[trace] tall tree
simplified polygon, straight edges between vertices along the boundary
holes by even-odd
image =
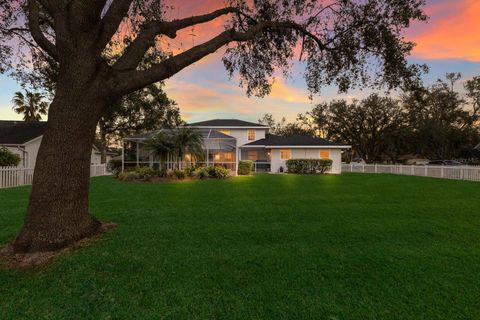
[[[42,114],[43,116],[47,115],[48,105],[47,101],[43,101],[44,97],[41,93],[35,92],[31,92],[25,89],[25,95],[21,92],[15,92],[13,99],[12,98],[13,107],[12,109],[17,113],[23,115],[23,121],[38,121],[42,120]]]
[[[444,159],[449,159],[457,157],[460,150],[470,145],[471,149],[475,144],[476,129],[469,123],[472,123],[472,114],[464,108],[466,102],[460,94],[452,89],[452,85],[457,79],[452,82],[452,78],[447,76],[447,82],[439,79],[436,84],[427,88],[420,88],[414,91],[408,92],[402,96],[402,102],[406,110],[408,117],[408,121],[413,130],[412,145],[414,153],[423,155],[429,158]]]
[[[360,101],[354,100],[351,104],[344,100],[338,100],[327,103],[319,104],[308,113],[317,125],[325,134],[326,138],[349,143],[357,154],[368,162],[380,161],[387,151],[387,146],[386,141],[393,143],[401,143],[395,139],[403,126],[404,118],[402,109],[398,101],[388,97],[381,97],[377,94],[373,94],[368,97]],[[394,161],[399,156],[389,149],[388,154]]]
[[[162,83],[156,83],[129,94],[107,106],[105,112],[99,120],[97,132],[102,156],[102,164],[106,159],[106,152],[107,148],[111,143],[119,140],[129,135],[141,133],[160,128],[173,128],[178,126],[183,123],[180,115],[180,111],[173,100],[169,99],[164,91]]]
[[[422,8],[425,0],[350,0],[346,1],[314,0],[285,1],[281,0],[260,1],[228,0],[224,8],[202,15],[167,21],[164,17],[165,9],[161,0],[19,0],[0,2],[0,55],[8,60],[2,61],[2,70],[15,61],[8,58],[9,45],[20,43],[44,52],[58,62],[59,70],[55,95],[49,110],[49,125],[44,135],[39,152],[25,224],[13,243],[15,252],[31,252],[58,249],[96,233],[101,224],[88,212],[89,166],[89,155],[97,124],[110,102],[153,83],[168,79],[186,67],[227,45],[223,62],[230,76],[237,72],[247,93],[262,96],[269,93],[274,70],[279,69],[287,73],[297,45],[301,46],[300,59],[305,62],[307,85],[314,94],[325,84],[336,84],[342,92],[359,85],[410,86],[418,77],[420,67],[407,64],[406,58],[414,45],[404,40],[403,33],[413,20],[425,20]],[[162,47],[156,45],[156,39],[175,38],[177,31],[211,21],[222,16],[230,16],[224,30],[210,40],[175,55],[170,52],[161,52]],[[159,52],[157,61],[145,69],[139,67],[147,52]],[[115,52],[119,44],[123,54],[112,64],[104,59],[105,52]]]

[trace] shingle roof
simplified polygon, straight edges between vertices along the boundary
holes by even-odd
[[[235,139],[234,137],[227,135],[216,130],[210,129],[196,129],[203,135],[201,136],[205,139]],[[133,136],[126,138],[127,139],[137,139],[142,140],[149,139],[153,137],[160,132],[169,132],[174,130],[176,129],[161,129],[157,130],[142,134]]]
[[[268,127],[261,124],[235,119],[213,119],[211,120],[210,120],[198,122],[188,124],[188,126],[199,127],[213,127],[211,128],[220,127],[253,127],[266,128]]]
[[[38,137],[42,136],[45,131],[47,127],[47,122],[34,122],[14,121],[10,121],[0,120],[0,145],[21,145]]]
[[[329,141],[325,139],[303,135],[294,135],[285,137],[281,136],[270,135],[263,139],[258,140],[247,144],[244,146],[331,146],[340,147],[344,146],[347,147],[347,145]]]

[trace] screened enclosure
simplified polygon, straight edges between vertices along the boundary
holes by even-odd
[[[206,166],[210,165],[217,166],[221,166],[236,172],[237,146],[236,139],[213,129],[194,129],[202,135],[202,148],[204,152],[204,156],[201,160],[193,158],[187,151],[181,160],[176,154],[169,154],[164,164],[167,169],[181,169],[192,165],[199,166]],[[130,137],[123,139],[122,158],[122,170],[129,167],[146,166],[157,168],[161,167],[162,162],[158,156],[145,148],[145,145],[160,132],[167,133],[174,131],[176,129],[162,129],[140,135]]]

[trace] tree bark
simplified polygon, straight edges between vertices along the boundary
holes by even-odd
[[[14,252],[22,253],[57,250],[67,246],[79,240],[94,235],[99,229],[102,224],[90,214],[88,209],[89,199],[90,165],[91,161],[90,156],[95,134],[95,128],[105,102],[101,99],[85,94],[85,90],[69,83],[59,86],[50,108],[48,125],[43,137],[36,163],[31,195],[23,228],[12,244]]]

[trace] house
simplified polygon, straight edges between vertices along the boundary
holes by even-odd
[[[27,168],[34,168],[38,152],[42,139],[43,134],[47,127],[47,122],[35,122],[13,121],[0,120],[0,147],[5,147],[14,153],[19,155],[21,159],[20,165]],[[92,145],[91,162],[92,165],[101,164],[101,153],[96,145]],[[109,153],[107,155],[107,163],[114,154]]]
[[[238,167],[238,162],[242,160],[250,160],[254,162],[254,171],[277,172],[286,171],[286,163],[288,159],[300,158],[331,159],[333,163],[330,173],[341,173],[341,158],[342,150],[349,149],[350,146],[329,141],[324,139],[300,135],[285,137],[268,135],[269,127],[261,124],[235,119],[216,119],[192,123],[186,125],[199,131],[202,135],[205,153],[205,165],[221,165],[236,172]],[[142,148],[143,144],[162,130],[152,132],[126,138],[123,143],[122,162],[124,166],[137,166],[146,165],[155,166],[159,162]]]

